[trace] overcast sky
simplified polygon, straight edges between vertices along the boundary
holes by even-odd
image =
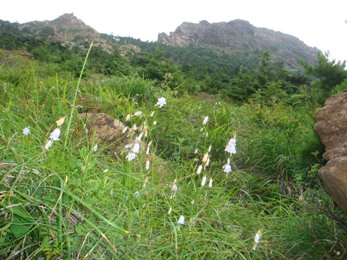
[[[169,33],[173,31],[183,22],[191,22],[196,23],[202,20],[206,20],[211,23],[241,19],[248,21],[256,27],[263,27],[295,36],[311,47],[316,47],[324,52],[329,51],[332,59],[347,60],[347,0],[112,0],[96,0],[92,1],[82,0],[12,0],[0,4],[0,19],[9,21],[22,23],[35,20],[39,21],[52,20],[65,13],[72,13],[87,24],[97,30],[98,32],[122,36],[128,36],[146,41],[156,41],[158,33],[164,32]]]

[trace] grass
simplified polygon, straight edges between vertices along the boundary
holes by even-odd
[[[149,82],[136,76],[104,79],[94,83],[77,81],[64,72],[54,74],[51,67],[13,55],[5,55],[1,61],[0,154],[0,257],[6,259],[68,258],[79,259],[201,259],[343,259],[347,256],[346,232],[335,219],[345,220],[345,216],[334,205],[319,183],[312,187],[294,181],[292,172],[305,173],[306,165],[301,163],[300,147],[312,134],[312,123],[303,112],[279,106],[272,109],[253,105],[237,106],[215,98],[206,100],[196,97],[176,97],[174,93],[153,88]],[[83,112],[94,107],[126,123],[128,127],[139,126],[133,135],[139,135],[145,122],[148,127],[148,137],[143,139],[144,144],[152,141],[151,151],[161,159],[145,170],[146,155],[142,151],[134,161],[125,160],[126,152],[115,157],[112,153],[105,153],[105,145],[99,144],[97,152],[92,150],[97,140],[91,135],[86,135],[82,124],[74,115],[82,105]],[[61,126],[61,141],[55,141],[48,150],[43,149],[56,125],[55,121],[65,116],[67,121]],[[228,141],[236,133],[238,153],[230,157],[224,150]],[[211,144],[210,165],[198,176],[196,172]],[[221,167],[231,158],[232,172],[227,175]],[[154,106],[160,96],[166,97],[167,104],[161,108]],[[255,235],[261,229],[260,244],[253,250]],[[125,122],[128,113],[132,115],[137,111],[142,111],[142,117],[134,116]],[[31,132],[27,137],[21,131],[28,126]],[[181,216],[186,217],[183,225],[176,223]],[[203,176],[207,176],[207,185],[201,186]],[[204,126],[202,122],[206,115],[210,121]],[[83,103],[81,97],[88,97],[89,103]],[[209,187],[211,177],[214,185]],[[177,191],[172,189],[175,183]]]

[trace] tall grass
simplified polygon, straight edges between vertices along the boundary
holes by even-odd
[[[171,92],[153,89],[150,83],[136,76],[107,79],[96,83],[77,81],[67,76],[41,74],[42,66],[34,61],[20,67],[10,66],[10,59],[19,59],[10,55],[1,68],[1,76],[0,144],[0,257],[7,259],[67,258],[114,259],[226,259],[304,259],[334,258],[341,259],[346,257],[346,233],[331,216],[344,217],[319,185],[299,191],[294,181],[278,178],[279,175],[290,174],[300,157],[297,152],[310,134],[311,122],[292,111],[279,106],[273,111],[246,106],[236,106],[217,99],[203,100],[196,97],[175,97]],[[96,143],[94,136],[85,134],[83,124],[74,116],[80,103],[79,95],[95,101],[91,106],[122,120],[128,126],[148,124],[148,136],[144,143],[152,142],[151,152],[161,157],[149,169],[145,169],[146,154],[142,151],[134,161],[127,161],[125,152],[116,157],[99,144],[97,151],[92,150]],[[61,127],[61,141],[54,141],[50,149],[43,149],[52,130],[57,127],[55,121],[65,116],[67,120]],[[224,149],[227,143],[236,134],[238,152],[230,157]],[[197,170],[207,152],[211,163],[198,175]],[[161,95],[166,98],[167,104],[161,108],[153,106]],[[227,174],[222,170],[229,157],[233,171]],[[254,235],[261,230],[260,242],[254,251]],[[141,110],[142,116],[132,116],[129,121],[125,120],[128,114],[132,114]],[[21,131],[28,126],[31,134],[25,136]],[[210,119],[206,125],[201,124],[207,115]],[[182,215],[185,219],[184,224],[177,223]],[[207,183],[202,187],[203,176],[207,176]],[[209,179],[214,180],[210,188]]]

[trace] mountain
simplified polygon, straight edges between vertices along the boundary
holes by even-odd
[[[186,22],[177,27],[176,31],[169,34],[159,33],[157,42],[144,42],[132,38],[101,34],[71,13],[63,15],[51,21],[35,21],[21,24],[8,22],[0,20],[0,48],[7,49],[24,49],[29,52],[36,46],[48,43],[52,43],[69,49],[74,48],[87,50],[92,40],[95,47],[111,55],[116,49],[122,56],[152,52],[159,49],[164,51],[166,57],[181,65],[190,65],[195,62],[199,62],[206,57],[214,56],[217,66],[223,66],[226,57],[233,60],[234,68],[243,65],[249,66],[256,63],[259,55],[265,50],[270,51],[273,61],[281,61],[289,68],[301,68],[300,59],[314,64],[317,60],[318,49],[309,47],[296,37],[264,28],[258,28],[243,20],[235,20],[228,22],[210,23],[206,21],[202,21],[196,24]],[[40,51],[36,51],[36,56],[40,54]],[[42,41],[37,43],[34,41]]]
[[[24,35],[29,36],[34,36],[41,39],[47,39],[52,42],[60,43],[64,46],[72,47],[76,47],[85,49],[89,47],[91,41],[94,41],[94,45],[100,47],[106,51],[111,52],[113,48],[113,43],[103,38],[101,34],[78,18],[72,13],[66,13],[53,20],[40,21],[36,21],[20,24],[14,24],[18,30],[20,30]]]
[[[210,23],[206,21],[202,21],[198,23],[184,23],[178,26],[176,30],[168,35],[165,33],[158,34],[158,42],[169,46],[178,47],[201,46],[213,50],[222,55],[235,55],[246,52],[255,53],[259,53],[264,50],[270,51],[274,59],[282,60],[287,66],[295,68],[300,67],[300,60],[303,59],[311,63],[315,63],[317,59],[317,54],[320,50],[308,46],[297,38],[290,35],[264,28],[258,28],[243,20],[235,20],[228,22]]]

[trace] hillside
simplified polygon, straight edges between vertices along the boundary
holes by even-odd
[[[255,27],[246,21],[240,20],[234,20],[229,22],[211,23],[202,20],[199,24],[189,23],[184,23],[178,27],[175,32],[171,32],[168,36],[165,32],[158,35],[158,42],[162,43],[169,46],[181,47],[196,46],[204,46],[216,51],[221,54],[235,55],[247,52],[255,53],[259,53],[264,50],[269,50],[275,59],[282,60],[288,66],[294,68],[299,67],[301,58],[311,63],[316,62],[318,49],[309,47],[297,38],[293,36],[264,28],[259,28]]]
[[[176,89],[167,88],[176,75],[166,74],[165,79],[157,84],[134,73],[130,76],[103,75],[98,82],[87,76],[82,80],[70,74],[70,67],[63,69],[65,64],[40,61],[21,51],[0,51],[0,228],[0,259],[234,259],[345,259],[347,255],[346,218],[323,189],[316,174],[322,162],[319,141],[314,133],[312,116],[319,91],[318,83],[300,87],[297,94],[287,94],[289,85],[276,77],[271,67],[264,73],[256,75],[261,88],[248,103],[238,104],[218,95],[178,95]],[[159,59],[148,59],[145,68],[157,73],[173,69],[167,63],[155,64]],[[231,92],[246,88],[243,81],[253,74],[241,74],[231,87]],[[74,64],[80,69],[96,63],[91,50],[82,64]],[[187,84],[193,80],[186,77]]]
[[[0,21],[0,259],[254,259],[345,259],[347,255],[347,229],[346,216],[325,191],[317,175],[324,162],[322,155],[324,148],[314,130],[313,112],[331,95],[347,89],[346,64],[328,60],[324,55],[318,55],[316,64],[304,63],[300,72],[290,70],[269,51],[259,50],[254,53],[223,54],[222,49],[203,44],[180,47],[100,34],[69,13],[53,21],[19,24]]]
[[[123,53],[141,52],[143,45],[156,45],[158,43],[168,46],[179,47],[198,47],[202,53],[212,50],[219,56],[224,55],[232,57],[236,60],[240,60],[239,65],[243,65],[242,61],[246,55],[249,57],[244,63],[253,63],[257,56],[262,52],[266,50],[270,52],[274,60],[282,61],[287,67],[296,69],[300,67],[300,61],[305,60],[310,63],[316,63],[318,49],[309,47],[297,38],[293,36],[274,31],[264,28],[256,28],[247,21],[237,20],[228,22],[210,23],[206,21],[202,21],[197,24],[185,22],[169,35],[163,33],[159,33],[157,43],[146,43],[139,41],[132,41],[136,43],[129,46],[129,40],[125,37],[114,36],[101,34],[78,18],[72,14],[63,14],[63,15],[51,21],[35,21],[22,24],[5,22],[0,20],[0,35],[3,35],[10,30],[12,33],[21,34],[27,37],[34,37],[51,42],[59,43],[64,46],[87,49],[91,41],[94,41],[94,45],[109,53],[115,48],[121,48]]]
[[[99,33],[72,14],[65,14],[52,21],[36,21],[22,24],[0,21],[0,49],[24,51],[41,61],[58,64],[78,77],[84,57],[92,41],[94,46],[91,51],[90,64],[85,72],[85,77],[95,74],[108,75],[140,75],[157,86],[164,86],[176,91],[192,93],[205,92],[212,94],[216,94],[239,101],[245,101],[265,84],[261,75],[255,76],[259,71],[267,71],[271,74],[276,74],[277,80],[297,85],[293,87],[284,87],[288,93],[294,93],[298,86],[306,84],[307,80],[302,77],[303,69],[301,64],[302,60],[312,65],[316,60],[317,49],[310,48],[295,37],[265,29],[256,28],[246,21],[237,20],[226,23],[211,24],[206,21],[195,24],[185,23],[169,36],[164,34],[159,34],[158,42],[146,42],[128,37],[123,37],[104,34]],[[245,79],[243,73],[249,73],[254,75]]]

